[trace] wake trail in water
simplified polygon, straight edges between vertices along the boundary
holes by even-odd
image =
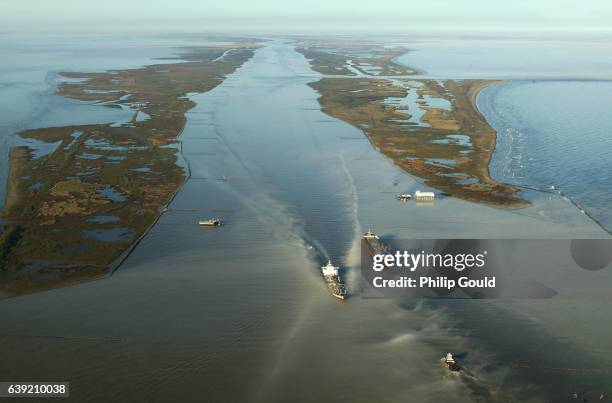
[[[354,179],[347,166],[346,161],[341,151],[338,155],[341,162],[342,171],[346,178],[350,187],[352,204],[349,208],[351,212],[352,219],[353,239],[349,249],[345,252],[344,261],[348,268],[346,282],[349,289],[352,293],[358,288],[359,278],[359,269],[361,262],[361,255],[360,251],[361,244],[360,240],[361,236],[360,229],[361,227],[358,216],[359,212],[359,203],[357,189]]]
[[[287,363],[285,357],[290,348],[291,344],[302,329],[309,312],[311,311],[315,301],[311,298],[304,306],[297,316],[297,320],[286,334],[279,347],[277,357],[274,364],[262,383],[258,391],[257,397],[254,401],[271,401],[271,399],[266,398],[270,391],[274,391],[277,379],[281,374]]]

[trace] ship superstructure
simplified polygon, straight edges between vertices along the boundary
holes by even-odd
[[[341,279],[339,271],[339,267],[334,266],[331,261],[328,261],[326,265],[321,267],[322,273],[326,283],[330,291],[333,296],[340,299],[344,299],[347,297],[347,293],[346,288],[344,284]]]

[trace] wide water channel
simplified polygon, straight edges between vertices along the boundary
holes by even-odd
[[[609,365],[612,361],[608,347],[594,348],[591,339],[568,340],[578,330],[561,324],[554,328],[523,315],[519,304],[487,301],[403,301],[360,298],[358,235],[369,226],[379,233],[402,237],[498,237],[603,236],[602,231],[570,204],[549,194],[534,195],[534,206],[516,213],[443,197],[431,206],[397,203],[393,192],[426,188],[375,151],[360,130],[320,112],[316,93],[306,84],[320,78],[288,42],[272,41],[212,92],[192,96],[198,105],[188,114],[188,124],[182,136],[183,154],[192,175],[165,214],[116,274],[104,280],[1,301],[0,351],[3,357],[2,380],[69,380],[75,401],[101,401],[314,402],[433,401],[464,402],[479,396],[488,401],[548,401],[569,396],[573,388],[594,389],[606,386],[606,375],[556,372],[537,367],[572,365]],[[319,267],[327,257],[344,267],[353,297],[341,303],[330,296],[320,276]],[[449,377],[438,361],[448,350],[460,353],[476,378],[467,380]],[[197,219],[216,215],[228,223],[220,229],[198,228]],[[606,328],[596,333],[604,341],[611,332]],[[551,305],[541,307],[546,312],[560,310]],[[530,369],[516,367],[528,363]]]

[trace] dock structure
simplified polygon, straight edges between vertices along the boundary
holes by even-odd
[[[430,191],[425,191],[423,192],[419,190],[418,189],[415,193],[415,200],[418,201],[433,201],[435,198],[435,193]]]

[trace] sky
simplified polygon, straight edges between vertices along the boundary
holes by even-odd
[[[456,30],[525,31],[612,31],[612,0],[367,0],[144,0],[0,0],[0,31],[77,30],[110,30],[125,29],[168,30],[194,30],[229,31],[236,30],[321,32],[330,31],[450,31]]]

